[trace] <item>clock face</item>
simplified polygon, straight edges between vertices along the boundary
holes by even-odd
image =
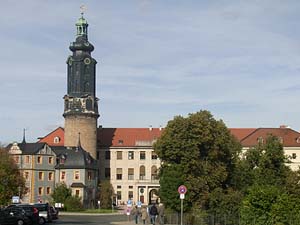
[[[90,58],[85,58],[84,61],[84,63],[88,65],[88,64],[92,63],[91,62]]]

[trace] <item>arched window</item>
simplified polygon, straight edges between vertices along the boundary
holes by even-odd
[[[151,180],[158,180],[157,167],[156,166],[152,166],[151,169]]]
[[[59,143],[60,142],[60,138],[57,136],[55,137],[54,138],[53,142],[55,143]]]
[[[146,175],[145,170],[145,166],[141,165],[143,166],[140,166],[140,180],[145,180]]]

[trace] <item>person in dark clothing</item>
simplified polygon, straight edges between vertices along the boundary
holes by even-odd
[[[153,204],[150,209],[150,213],[149,211],[151,222],[152,224],[155,225],[156,216],[158,215],[158,210],[155,204]]]

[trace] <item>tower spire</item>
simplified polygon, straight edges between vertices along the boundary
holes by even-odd
[[[22,143],[25,144],[26,143],[25,132],[26,134],[26,130],[27,129],[23,128],[23,138]]]

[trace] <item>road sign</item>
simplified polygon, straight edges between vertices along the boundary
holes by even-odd
[[[184,194],[188,191],[187,190],[186,186],[182,185],[181,184],[178,188],[178,193],[180,194]]]
[[[127,201],[127,206],[130,207],[132,206],[132,201],[130,200]]]
[[[12,199],[12,203],[20,203],[20,199],[19,196],[13,196]]]
[[[185,198],[185,194],[180,194],[180,199],[184,199]]]

